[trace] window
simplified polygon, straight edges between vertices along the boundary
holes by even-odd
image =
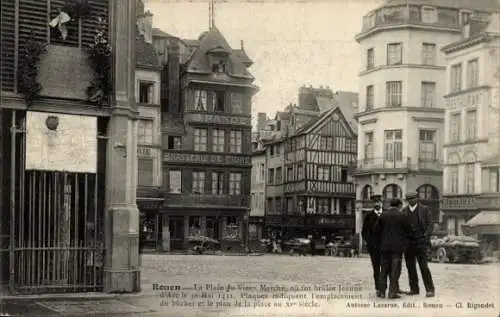
[[[296,213],[298,213],[303,214],[305,211],[305,198],[303,197],[298,197],[297,202],[297,206]]]
[[[465,164],[465,192],[468,193],[472,193],[474,192],[475,184],[475,164],[473,163],[467,163],[469,164]]]
[[[317,205],[317,213],[322,214],[328,214],[330,211],[330,199],[326,198],[318,198]]]
[[[151,159],[142,158],[138,158],[138,185],[141,186],[153,186],[153,160]]]
[[[149,104],[153,103],[154,84],[149,82],[141,82],[140,80],[139,85],[139,102],[142,103]]]
[[[212,194],[217,195],[222,195],[224,192],[224,173],[222,172],[212,172]]]
[[[402,82],[400,81],[392,81],[390,82],[386,82],[386,90],[387,94],[386,98],[387,106],[390,107],[400,107],[402,104]]]
[[[450,122],[450,127],[451,131],[450,132],[450,141],[453,142],[459,142],[460,140],[461,120],[461,113],[454,113],[451,115]]]
[[[243,112],[243,95],[239,93],[231,93],[231,107],[232,113],[237,114],[242,114]]]
[[[201,194],[205,193],[205,172],[199,171],[195,172],[193,172],[193,178],[192,193],[195,194]]]
[[[374,155],[373,148],[373,132],[365,132],[364,139],[365,137],[364,153],[366,161],[367,160],[373,159],[373,153]]]
[[[286,202],[287,206],[287,214],[292,214],[293,210],[293,198],[287,198]]]
[[[230,152],[233,153],[241,153],[242,151],[242,132],[240,131],[230,131]]]
[[[330,177],[329,173],[329,169],[328,167],[324,167],[318,166],[317,168],[318,180],[327,181],[329,181]]]
[[[436,8],[432,7],[424,7],[426,6],[422,7],[422,22],[425,23],[433,23],[437,22],[437,12]]]
[[[450,81],[450,86],[451,84],[450,91],[451,93],[458,92],[463,88],[461,88],[462,84],[462,65],[460,64],[456,64],[451,66]]]
[[[302,164],[299,164],[298,167],[297,174],[297,178],[298,180],[302,180],[304,177],[304,168]]]
[[[212,65],[212,72],[215,73],[225,73],[226,69],[226,66],[224,62],[222,61],[217,61],[219,62],[214,62]]]
[[[374,105],[374,86],[372,85],[370,85],[366,87],[366,111],[373,109]]]
[[[431,162],[436,160],[436,136],[435,138],[436,132],[433,130],[420,130],[419,133],[419,161],[424,162]]]
[[[374,50],[375,49],[371,48],[367,50],[367,64],[366,68],[369,69],[373,68],[375,64],[375,61]]]
[[[225,150],[225,131],[221,129],[214,129],[213,132],[213,152],[224,152]]]
[[[267,208],[266,208],[268,212],[272,214],[273,212],[274,214],[274,209],[273,198],[268,198],[267,201]]]
[[[361,196],[362,198],[362,200],[371,200],[373,195],[373,190],[372,186],[368,185],[365,185],[362,190]]]
[[[422,82],[421,85],[421,97],[422,99],[421,106],[425,108],[431,108],[435,106],[436,97],[436,84],[433,82]]]
[[[195,90],[195,105],[194,107],[196,111],[206,111],[207,109],[207,92],[203,90]]]
[[[488,171],[489,177],[489,192],[500,192],[500,171],[497,169],[491,169]]]
[[[181,170],[169,170],[168,178],[169,184],[169,192],[172,193],[182,193],[182,174]]]
[[[293,169],[292,167],[288,167],[287,170],[287,177],[286,175],[287,179],[285,179],[289,182],[294,180],[293,177]]]
[[[470,110],[466,112],[466,140],[473,140],[477,138],[477,111],[475,110]]]
[[[194,131],[194,150],[197,151],[207,151],[207,131],[208,130],[204,129],[195,128]]]
[[[401,64],[402,62],[402,44],[400,43],[392,43],[387,45],[387,63],[388,65],[392,65]]]
[[[266,164],[262,163],[260,165],[260,174],[259,183],[261,184],[265,183],[265,165]]]
[[[268,184],[274,184],[274,170],[273,168],[269,168],[268,171]]]
[[[386,200],[396,198],[401,198],[402,196],[402,189],[396,184],[390,184],[386,186],[385,186],[383,190],[383,199]]]
[[[153,144],[153,121],[151,120],[138,120],[138,144],[145,145],[149,145]]]
[[[275,200],[275,209],[276,213],[281,214],[282,212],[282,201],[280,197],[276,197]]]
[[[173,150],[172,149],[178,150],[182,148],[182,138],[179,136],[167,136],[166,145],[167,149]]]
[[[241,186],[242,174],[240,173],[230,173],[229,188],[229,194],[232,195],[240,195],[241,193]]]
[[[471,16],[471,12],[463,11],[461,12],[460,13],[460,21],[462,25],[467,24],[469,21]]]
[[[225,110],[225,93],[222,91],[217,91],[212,94],[212,100],[214,111],[219,112],[224,112]]]
[[[385,130],[385,160],[390,162],[397,161],[402,161],[402,130]]]
[[[428,43],[423,43],[422,46],[422,64],[427,65],[435,65],[436,63],[436,44]]]
[[[467,62],[467,88],[474,88],[478,86],[479,76],[479,74],[478,59],[474,59]]]
[[[450,166],[450,192],[455,194],[458,193],[459,189],[459,169],[458,165],[452,165],[454,166]]]
[[[349,182],[348,181],[348,171],[346,167],[341,167],[341,178],[340,182],[345,183]]]
[[[282,177],[283,177],[282,173],[282,169],[283,168],[280,167],[276,168],[276,184],[281,184],[283,181]]]

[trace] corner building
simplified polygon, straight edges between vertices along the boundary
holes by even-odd
[[[402,198],[407,191],[418,191],[420,199],[432,209],[434,221],[440,223],[439,208],[442,179],[442,149],[444,138],[444,118],[445,108],[443,97],[446,91],[446,63],[444,53],[440,51],[441,47],[461,38],[461,27],[472,16],[485,16],[493,5],[493,1],[432,1],[424,5],[419,1],[386,1],[388,2],[364,16],[362,31],[356,35],[356,40],[361,46],[362,69],[359,74],[359,111],[356,116],[358,123],[358,159],[353,172],[357,185],[356,232],[361,232],[363,213],[371,207],[369,200],[373,193],[381,194],[386,202],[393,197]]]

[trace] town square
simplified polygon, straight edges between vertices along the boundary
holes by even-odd
[[[262,0],[6,0],[1,2],[0,135],[0,316],[138,316],[499,316],[500,204],[500,0]]]

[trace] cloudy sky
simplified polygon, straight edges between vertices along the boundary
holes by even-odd
[[[301,85],[329,86],[334,90],[357,91],[357,74],[361,66],[359,48],[353,37],[361,30],[363,15],[377,6],[381,0],[225,0],[218,0],[215,5],[215,24],[233,48],[238,48],[242,39],[245,49],[254,62],[250,70],[256,79],[255,83],[260,86],[260,90],[253,100],[253,117],[258,112],[265,112],[272,115],[290,102],[296,103],[298,90]],[[146,6],[154,15],[153,24],[166,32],[182,38],[196,38],[208,28],[209,12],[207,0],[145,0]]]

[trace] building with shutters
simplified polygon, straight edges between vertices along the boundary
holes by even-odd
[[[440,48],[461,38],[462,26],[472,17],[484,20],[498,4],[497,0],[465,1],[430,1],[424,4],[420,1],[389,0],[364,16],[362,30],[355,38],[360,45],[362,65],[359,75],[359,111],[356,115],[358,122],[358,159],[353,173],[357,186],[357,232],[361,231],[363,213],[371,208],[370,199],[371,194],[381,194],[386,201],[394,197],[403,197],[406,192],[417,191],[421,200],[432,209],[434,222],[440,222],[439,201],[442,196],[443,153],[440,149],[445,145],[445,132],[444,128],[445,106],[443,96],[446,92],[446,58]]]
[[[500,73],[500,17],[498,13],[485,21],[472,18],[464,25],[461,39],[442,48],[447,60],[447,83],[445,99],[446,105],[445,124],[443,196],[442,208],[445,227],[449,235],[475,234],[493,245],[493,249],[499,249],[500,219],[500,102],[499,87]]]
[[[96,291],[115,292],[135,292],[140,290],[139,225],[136,201],[137,167],[137,109],[135,105],[136,0],[109,1],[101,0],[8,0],[1,2],[1,40],[0,171],[0,219],[0,281],[13,293],[76,292]]]
[[[163,183],[162,192],[165,200],[161,214],[161,232],[164,250],[187,248],[189,236],[202,235],[220,240],[224,246],[238,249],[246,243],[250,208],[251,149],[251,99],[258,89],[253,83],[254,79],[248,69],[252,64],[243,47],[237,49],[231,48],[217,27],[212,26],[196,40],[184,40],[159,30],[153,30],[153,42],[163,60],[162,85],[161,92],[163,169]]]

